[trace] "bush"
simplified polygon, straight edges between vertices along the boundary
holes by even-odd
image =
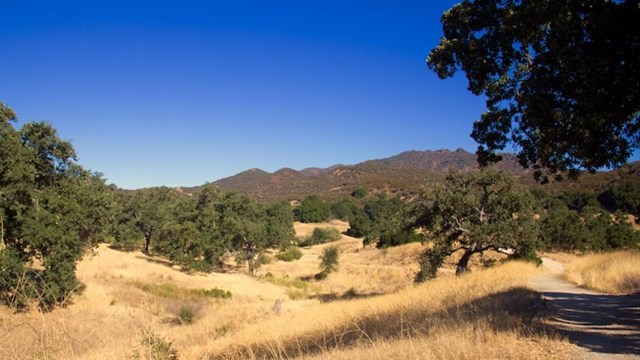
[[[315,228],[311,236],[304,239],[300,244],[300,246],[309,246],[321,244],[334,241],[340,240],[342,236],[338,229],[334,227],[328,227],[326,228]]]
[[[377,248],[383,248],[402,245],[414,242],[418,242],[422,240],[421,236],[414,231],[410,229],[404,229],[398,232],[386,232],[381,235],[376,245]]]
[[[359,187],[353,191],[351,195],[356,198],[361,199],[365,197],[368,193],[368,191],[366,188],[362,187]]]
[[[271,257],[270,257],[266,254],[262,253],[257,257],[256,262],[257,264],[262,265],[270,264],[272,261]]]
[[[289,262],[300,259],[303,255],[301,250],[297,247],[296,246],[292,246],[281,252],[276,255],[276,258],[282,261],[286,261]]]
[[[183,325],[188,325],[192,324],[195,316],[193,307],[186,305],[182,305],[184,306],[181,306],[178,312],[177,317],[178,321]]]
[[[336,247],[329,247],[324,249],[321,256],[320,271],[315,277],[318,279],[323,279],[327,277],[331,272],[336,272],[339,268],[339,249]]]
[[[171,341],[164,338],[150,330],[144,332],[141,344],[142,348],[133,355],[133,358],[138,359],[154,359],[171,360],[178,359],[178,353],[173,347]]]

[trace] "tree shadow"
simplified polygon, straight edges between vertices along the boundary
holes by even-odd
[[[359,299],[368,298],[383,295],[383,293],[376,292],[368,293],[358,293],[355,289],[351,288],[341,295],[334,293],[327,293],[314,295],[309,298],[313,299],[317,299],[321,302],[326,303],[335,301],[339,301]]]
[[[544,292],[551,315],[549,323],[552,328],[569,339],[574,343],[593,352],[612,354],[640,354],[640,293],[628,295],[578,294],[559,292]]]

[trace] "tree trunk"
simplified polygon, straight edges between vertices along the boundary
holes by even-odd
[[[149,254],[150,252],[151,233],[150,229],[144,232],[145,240],[145,244],[143,252],[146,254]]]
[[[4,222],[2,214],[0,214],[0,250],[4,249],[5,248],[4,235]]]
[[[456,275],[459,276],[468,271],[468,264],[471,257],[475,252],[475,251],[471,249],[467,249],[459,261],[457,265],[456,271]]]

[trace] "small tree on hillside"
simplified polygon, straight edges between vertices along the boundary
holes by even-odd
[[[422,281],[435,276],[437,270],[448,256],[458,251],[463,251],[463,255],[458,262],[456,274],[461,274],[467,271],[469,262],[473,255],[482,253],[490,249],[503,252],[507,249],[511,250],[514,257],[536,258],[533,248],[538,232],[538,224],[534,218],[534,200],[529,190],[520,184],[511,176],[506,173],[488,169],[481,172],[466,174],[449,174],[444,185],[432,193],[430,198],[417,208],[417,227],[422,228],[433,236],[433,247],[425,252],[420,260],[421,270],[416,277],[416,281]]]
[[[327,277],[331,272],[336,272],[339,268],[339,251],[337,247],[329,247],[324,249],[321,256],[320,271],[316,276],[316,279],[323,279]]]

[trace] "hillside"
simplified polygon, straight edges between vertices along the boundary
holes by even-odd
[[[450,169],[464,172],[477,170],[476,155],[461,149],[455,151],[443,150],[409,151],[383,159],[371,160],[353,165],[336,165],[326,168],[307,168],[299,171],[289,168],[284,168],[271,173],[258,169],[251,169],[214,182],[223,190],[232,190],[248,194],[261,201],[286,200],[299,200],[308,195],[317,194],[328,200],[335,200],[350,194],[356,187],[364,187],[374,194],[398,195],[402,197],[411,197],[432,184],[442,181]],[[565,181],[544,185],[546,191],[554,193],[565,190],[572,191],[585,191],[602,189],[613,182],[630,180],[640,183],[640,162],[635,162],[618,169],[591,174],[585,173],[576,181]],[[516,174],[525,183],[531,186],[538,186],[529,170],[522,168],[514,154],[503,154],[503,160],[496,167]],[[180,188],[189,194],[197,191],[199,187]]]
[[[449,170],[470,171],[477,169],[476,155],[461,149],[455,151],[443,150],[409,151],[387,158],[367,161],[353,165],[335,165],[328,168],[309,168],[298,171],[288,168],[280,169],[272,174],[258,169],[253,169],[214,182],[224,190],[233,190],[249,194],[263,201],[300,199],[311,194],[320,194],[329,199],[335,199],[351,193],[356,187],[364,186],[374,193],[384,193],[411,196],[430,184],[441,181]],[[514,154],[505,154],[504,159],[497,167],[518,173],[527,172],[518,164]],[[196,191],[194,187],[187,191]]]
[[[13,314],[6,308],[0,308],[3,329],[0,333],[0,359],[126,359],[169,358],[171,348],[182,359],[311,358],[333,358],[366,359],[375,358],[404,359],[420,353],[419,358],[491,359],[496,357],[558,359],[571,358],[572,345],[556,337],[520,326],[534,293],[528,288],[528,278],[538,271],[531,265],[511,263],[502,268],[476,272],[464,279],[455,279],[445,271],[443,278],[425,285],[414,286],[412,280],[416,270],[416,257],[423,249],[423,245],[415,244],[384,250],[362,247],[362,241],[344,236],[340,241],[303,249],[303,258],[293,262],[273,261],[259,269],[257,278],[246,275],[244,266],[234,267],[225,273],[185,273],[161,257],[148,256],[138,251],[125,253],[100,245],[93,256],[86,256],[78,266],[78,277],[86,287],[81,295],[74,296],[70,306],[46,313],[35,311]],[[304,280],[317,271],[322,248],[336,244],[341,250],[340,270],[322,281]],[[344,231],[347,223],[335,222],[324,224],[295,224],[298,236],[308,235],[315,226],[334,226]],[[206,296],[199,290],[221,289],[232,293],[232,299]],[[192,324],[181,323],[180,313],[187,308],[193,315]]]

